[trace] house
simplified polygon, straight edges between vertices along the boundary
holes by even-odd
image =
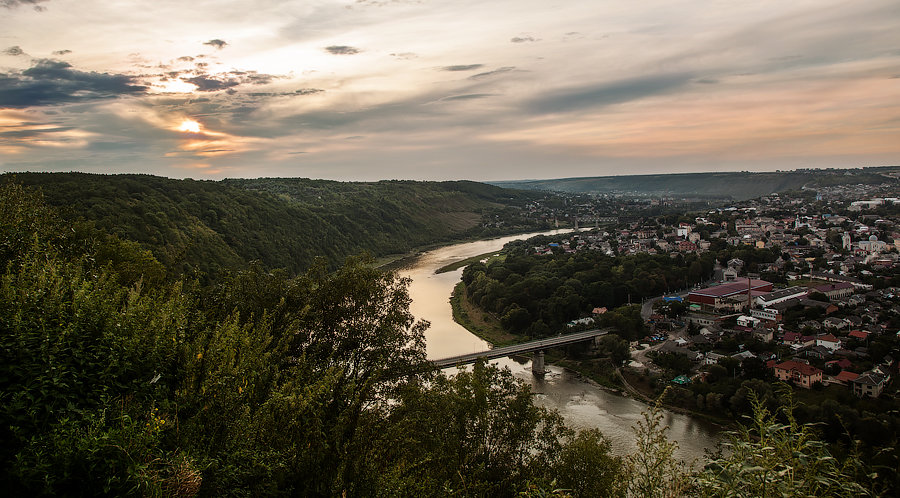
[[[886,383],[886,379],[884,375],[870,370],[860,375],[855,379],[851,381],[853,392],[857,397],[867,397],[878,398],[882,392]]]
[[[717,364],[719,360],[727,356],[714,352],[710,352],[705,355],[704,364],[707,365]]]
[[[864,341],[868,339],[869,334],[870,333],[865,331],[859,330],[853,330],[848,333],[848,337]]]
[[[827,335],[818,336],[816,339],[816,346],[821,346],[827,348],[831,353],[841,348],[841,341],[831,334],[825,334]]]
[[[842,319],[834,317],[828,317],[823,322],[823,327],[827,329],[835,330],[839,330],[848,327],[848,322]]]
[[[847,385],[858,378],[860,374],[844,370],[837,375],[833,377],[834,380],[844,385]]]
[[[835,365],[843,370],[850,368],[853,366],[852,362],[846,358],[842,358],[838,360],[833,360],[826,362],[826,366]]]
[[[816,345],[809,347],[805,350],[803,354],[808,358],[825,359],[831,357],[832,351],[825,347]]]
[[[750,312],[751,316],[766,322],[768,325],[772,325],[776,324],[782,320],[783,316],[780,310],[773,308],[765,308],[761,309],[751,309]]]
[[[783,381],[792,381],[799,386],[808,389],[810,389],[814,383],[823,381],[823,371],[808,364],[793,360],[789,360],[774,366],[775,377]]]
[[[736,280],[738,276],[738,271],[734,268],[729,267],[723,271],[723,275],[722,280],[724,282],[731,282]]]
[[[596,316],[596,315],[600,315],[604,314],[609,310],[605,307],[597,307],[592,310],[592,314]]]
[[[757,327],[753,329],[752,334],[753,337],[762,342],[771,342],[774,338],[774,330],[770,328],[766,327]]]

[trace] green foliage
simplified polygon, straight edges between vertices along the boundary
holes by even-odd
[[[545,237],[538,237],[522,242],[515,242],[506,246],[506,259],[469,265],[462,273],[469,298],[484,310],[505,317],[511,310],[526,310],[532,321],[540,320],[549,327],[551,334],[563,330],[567,322],[586,315],[595,307],[619,308],[599,317],[602,326],[615,326],[626,338],[635,339],[643,336],[645,330],[639,306],[631,308],[624,306],[629,300],[635,301],[664,293],[667,289],[684,287],[692,279],[696,280],[711,273],[714,262],[713,255],[693,260],[699,273],[691,277],[683,265],[665,255],[653,256],[647,254],[612,257],[597,251],[590,251],[550,256],[538,256],[529,252],[530,247],[552,240]],[[508,320],[503,324],[510,332],[521,333],[527,331],[514,321]],[[524,317],[523,312],[514,312]]]
[[[608,441],[596,430],[573,434],[557,414],[535,405],[531,391],[506,371],[482,362],[449,378],[425,363],[423,332],[427,326],[409,313],[408,281],[372,268],[370,258],[350,258],[335,272],[322,260],[297,277],[256,264],[228,270],[214,286],[203,288],[190,281],[163,278],[160,263],[145,249],[83,223],[70,229],[34,192],[8,183],[0,188],[0,240],[3,262],[0,277],[0,483],[8,495],[271,496],[671,496],[697,491],[713,495],[769,493],[806,494],[864,494],[869,473],[853,454],[839,458],[786,410],[787,424],[760,410],[777,402],[765,382],[751,378],[733,386],[732,392],[684,393],[710,409],[754,410],[756,423],[733,438],[731,457],[720,455],[694,478],[674,457],[675,445],[667,440],[661,412],[655,406],[635,428],[638,451],[624,460],[613,455]],[[830,402],[818,407],[829,431],[842,420],[856,427],[889,428],[893,419]],[[483,265],[467,277],[515,283],[517,268],[501,269]],[[626,359],[625,341],[608,335],[600,343],[615,363]],[[500,299],[491,288],[484,288],[483,300]],[[626,308],[619,319],[628,321],[635,311]],[[580,282],[562,281],[574,292]],[[894,489],[882,478],[886,495]]]
[[[352,183],[302,179],[227,180],[220,182],[169,179],[144,175],[94,175],[77,173],[35,174],[22,173],[14,178],[27,185],[41,187],[49,205],[58,206],[70,221],[83,217],[104,231],[125,240],[136,242],[166,266],[171,278],[186,273],[208,278],[223,270],[237,268],[257,259],[267,268],[285,268],[294,275],[308,268],[316,257],[324,257],[333,270],[347,257],[365,251],[378,255],[405,253],[416,247],[463,238],[534,229],[542,226],[539,222],[519,217],[516,207],[540,195],[533,193],[512,191],[473,182],[402,182]],[[482,213],[511,208],[513,213],[503,215],[504,229],[482,227]],[[1,218],[15,224],[15,212]],[[0,240],[0,258],[5,249]]]
[[[638,496],[650,498],[660,498],[680,496],[684,494],[690,485],[689,471],[686,465],[674,456],[678,444],[671,441],[665,436],[668,428],[664,421],[664,415],[657,402],[643,413],[643,420],[639,420],[634,427],[637,450],[625,459],[626,471],[625,483],[627,496]]]
[[[579,432],[576,436],[565,443],[560,452],[555,471],[559,486],[569,491],[575,497],[597,497],[624,496],[624,487],[620,478],[624,470],[623,458],[612,455],[611,444],[596,428]]]
[[[462,369],[453,377],[438,376],[427,385],[413,386],[403,392],[400,404],[391,415],[393,423],[385,440],[376,453],[377,461],[394,462],[383,472],[386,483],[396,496],[457,494],[465,496],[513,496],[524,482],[544,479],[548,482],[561,448],[561,439],[571,436],[571,431],[564,426],[559,415],[534,405],[530,388],[515,380],[508,370],[501,370],[482,361],[475,364],[471,370]]]
[[[750,399],[754,409],[749,424],[732,433],[720,454],[712,459],[698,475],[695,484],[700,496],[871,496],[871,489],[869,484],[874,475],[866,475],[864,464],[854,451],[843,457],[835,457],[813,431],[811,427],[800,424],[793,415],[795,407],[790,399],[775,413],[770,413],[761,399],[751,393]]]

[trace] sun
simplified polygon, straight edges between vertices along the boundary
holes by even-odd
[[[183,120],[178,129],[178,131],[194,133],[200,133],[201,129],[201,125],[198,122],[188,119]]]

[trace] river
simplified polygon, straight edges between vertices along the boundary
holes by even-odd
[[[410,278],[411,311],[417,318],[428,320],[431,324],[425,335],[428,358],[439,358],[483,350],[489,347],[487,343],[453,321],[449,297],[461,277],[462,269],[435,275],[438,268],[463,259],[501,249],[505,243],[537,234],[530,234],[458,244],[429,251],[410,261],[399,270],[401,276]],[[531,375],[530,362],[504,358],[493,362],[510,369],[516,377],[531,385],[537,402],[545,407],[558,410],[569,426],[577,429],[598,428],[611,442],[617,454],[631,453],[635,447],[632,427],[648,406],[638,401],[612,393],[580,379],[564,369],[550,365],[543,380]],[[689,462],[702,457],[705,449],[714,447],[719,439],[715,425],[688,416],[665,411],[665,422],[669,428],[668,436],[679,444],[678,457]],[[548,234],[559,232],[542,232]]]

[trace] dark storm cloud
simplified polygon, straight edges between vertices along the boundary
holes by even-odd
[[[531,36],[524,36],[522,37],[514,37],[509,40],[513,43],[517,43],[534,42],[538,41],[537,39]]]
[[[24,55],[24,51],[18,46],[12,46],[6,49],[5,49],[3,53],[7,55],[14,56],[19,56]]]
[[[502,67],[495,70],[480,73],[470,76],[469,79],[476,80],[481,79],[508,72],[515,70],[515,67]]]
[[[137,83],[133,77],[126,75],[80,71],[72,69],[71,65],[65,62],[47,59],[39,59],[32,67],[21,72],[0,73],[0,107],[22,108],[26,107],[88,101],[128,95],[143,94],[148,88]]]
[[[0,0],[0,5],[9,9],[15,8],[21,6],[31,6],[37,11],[41,11],[45,10],[45,7],[39,5],[40,3],[44,3],[49,0]]]
[[[62,56],[62,55],[66,55],[72,53],[72,51],[67,49],[62,49],[64,50],[59,50],[52,52],[53,55]]]
[[[534,99],[526,106],[530,111],[541,114],[571,111],[586,108],[600,107],[617,104],[652,96],[668,94],[688,84],[692,78],[687,74],[671,74],[669,75],[649,76],[599,84],[576,87],[549,93],[541,97]]]
[[[220,50],[224,48],[224,47],[229,44],[223,40],[219,39],[213,39],[203,43],[205,45],[212,46]]]
[[[334,55],[354,55],[359,53],[362,51],[359,49],[354,47],[341,45],[331,45],[333,46],[324,47],[326,51]]]
[[[454,72],[459,71],[468,71],[482,68],[485,65],[481,64],[471,64],[467,65],[454,65],[442,67],[441,70]]]

